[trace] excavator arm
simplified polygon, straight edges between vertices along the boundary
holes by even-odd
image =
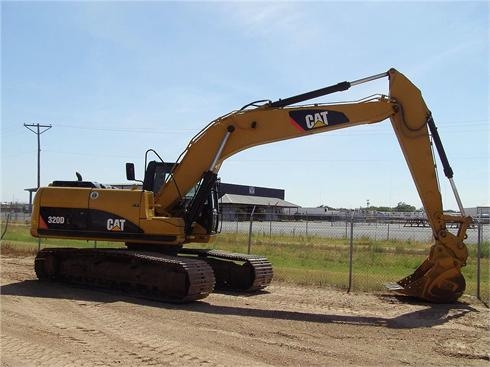
[[[401,280],[390,288],[406,294],[418,297],[435,302],[453,302],[462,295],[465,289],[465,280],[461,273],[461,267],[465,266],[469,251],[463,241],[466,237],[466,231],[472,220],[469,216],[465,216],[464,209],[454,183],[452,170],[450,166],[432,116],[418,90],[407,78],[393,70],[390,70],[390,95],[399,105],[397,113],[390,117],[393,127],[406,160],[427,216],[428,221],[433,231],[434,243],[431,248],[429,256],[413,274]],[[432,151],[431,136],[439,154],[446,176],[450,181],[461,215],[444,215]],[[459,225],[457,235],[447,230],[447,224],[452,222]]]

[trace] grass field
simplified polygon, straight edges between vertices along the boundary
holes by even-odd
[[[274,266],[274,276],[276,280],[299,284],[347,288],[349,283],[349,244],[347,239],[334,239],[312,236],[307,237],[273,236],[259,234],[252,236],[251,253],[267,256]],[[384,289],[384,283],[398,280],[412,273],[422,262],[429,252],[430,244],[412,241],[382,240],[375,241],[368,238],[355,239],[353,245],[353,290],[378,291]],[[38,240],[30,236],[29,227],[23,224],[10,224],[1,244],[1,249],[4,254],[11,252],[29,254],[36,254],[38,247]],[[233,252],[248,253],[248,236],[244,234],[231,234],[221,233],[210,245],[192,244],[191,247],[202,248],[215,248]],[[43,239],[40,247],[123,247],[123,243],[48,239]],[[477,265],[476,246],[468,246],[470,253],[467,266],[462,269],[467,283],[466,294],[477,295]],[[489,242],[484,242],[480,259],[481,278],[480,289],[481,298],[488,304],[490,300],[489,284]]]
[[[252,253],[267,256],[274,266],[275,278],[297,284],[326,285],[332,285],[343,288],[347,288],[349,281],[348,275],[349,269],[349,242],[345,239],[331,239],[318,237],[298,238],[257,235],[252,238]],[[430,243],[407,241],[376,241],[366,238],[354,240],[353,247],[353,286],[355,290],[383,290],[386,282],[396,281],[412,273],[423,261],[429,253]],[[214,247],[229,251],[247,252],[248,242],[248,236],[240,234],[220,234],[213,243]],[[470,254],[466,266],[463,271],[467,284],[466,293],[476,296],[477,284],[477,262],[475,246],[469,246]],[[480,292],[483,299],[489,300],[489,243],[485,241],[480,262],[481,275]]]

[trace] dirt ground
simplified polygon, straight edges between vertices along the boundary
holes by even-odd
[[[215,293],[202,301],[184,305],[173,305],[59,284],[41,283],[35,280],[32,257],[13,257],[1,255],[1,366],[271,366],[490,366],[489,310],[473,298],[463,297],[460,303],[452,305],[431,305],[387,294],[346,293],[336,290],[294,286],[275,282],[264,292],[251,296]]]

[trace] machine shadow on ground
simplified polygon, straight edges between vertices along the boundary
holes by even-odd
[[[480,312],[468,304],[461,302],[457,302],[453,304],[435,304],[425,303],[407,297],[379,296],[380,303],[385,303],[387,308],[392,308],[394,301],[400,303],[409,303],[425,308],[402,314],[392,318],[386,317],[352,315],[338,314],[324,314],[312,312],[296,311],[290,311],[279,309],[263,309],[247,306],[245,297],[243,307],[219,305],[209,303],[204,300],[185,304],[165,303],[106,290],[95,290],[57,283],[41,282],[37,280],[26,280],[1,286],[0,291],[1,296],[13,296],[62,299],[100,303],[107,303],[124,302],[149,307],[197,313],[221,315],[262,318],[327,324],[341,324],[365,326],[372,326],[399,329],[426,328],[444,324],[451,320],[459,318],[470,312]],[[227,292],[230,296],[243,294]],[[260,292],[264,295],[269,292]]]

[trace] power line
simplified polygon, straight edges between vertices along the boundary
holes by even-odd
[[[72,129],[78,129],[91,131],[112,132],[124,132],[148,134],[184,134],[199,131],[200,127],[190,128],[172,129],[162,130],[151,127],[123,128],[116,126],[110,126],[110,125],[94,127],[89,125],[57,124],[57,127]],[[488,129],[488,120],[480,120],[454,121],[439,121],[439,125],[448,133],[474,132]],[[339,134],[346,136],[380,135],[379,131],[374,132],[370,131],[344,132],[343,130],[339,130]],[[391,131],[381,132],[381,134],[391,134]]]
[[[45,132],[51,128],[52,128],[52,125],[42,125],[38,123],[36,124],[24,124],[24,127],[31,131],[37,135],[37,146],[38,150],[37,159],[37,187],[39,190],[40,184],[40,151],[41,153],[40,144],[40,135]]]
[[[76,129],[95,131],[121,132],[149,133],[150,134],[167,134],[171,133],[176,134],[191,132],[195,132],[201,130],[198,127],[194,128],[171,129],[165,130],[160,130],[150,127],[128,128],[123,128],[110,126],[102,127],[81,126],[77,125],[57,124],[57,127]]]

